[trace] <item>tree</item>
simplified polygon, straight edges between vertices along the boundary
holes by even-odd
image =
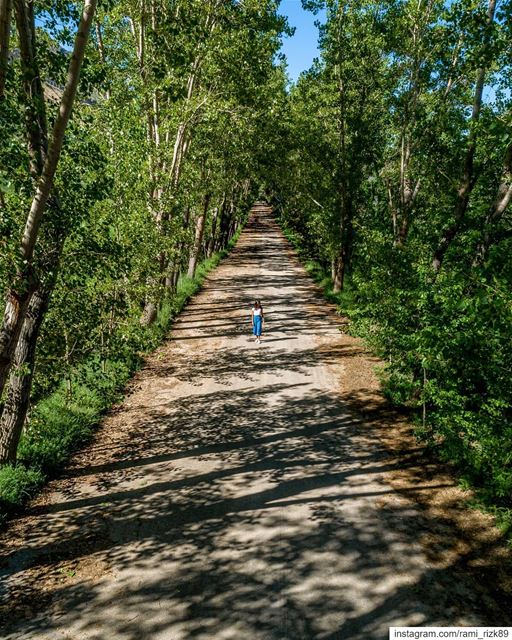
[[[385,392],[396,402],[420,409],[421,434],[450,459],[458,463],[497,500],[505,500],[512,487],[510,436],[510,386],[503,373],[512,365],[506,338],[510,321],[512,273],[510,267],[511,134],[510,49],[512,2],[419,0],[344,2],[303,2],[311,10],[327,7],[327,20],[321,36],[321,57],[290,91],[284,162],[289,169],[286,175],[278,162],[270,185],[284,224],[292,228],[309,257],[331,272],[333,291],[339,291],[348,276],[348,291],[339,298],[342,311],[352,316],[355,328],[386,361]]]
[[[46,118],[40,78],[38,73],[35,50],[35,32],[33,6],[23,0],[16,0],[16,14],[22,62],[24,68],[25,92],[29,107],[27,115],[27,139],[35,190],[20,245],[20,268],[7,296],[3,324],[0,330],[0,395],[12,366],[13,356],[16,352],[16,364],[18,371],[28,366],[30,370],[22,389],[12,390],[19,385],[13,378],[7,400],[3,406],[0,421],[0,462],[14,462],[18,442],[26,412],[37,338],[55,280],[53,275],[58,268],[64,238],[61,232],[54,228],[52,242],[44,248],[50,259],[43,259],[40,264],[34,263],[34,253],[44,213],[53,189],[55,176],[62,149],[65,130],[69,121],[76,93],[88,35],[96,4],[95,0],[85,0],[58,113],[54,123],[51,139],[47,146]],[[55,217],[59,209],[58,196],[54,192],[50,206]],[[32,94],[32,84],[36,87]],[[45,279],[49,271],[50,277]]]
[[[1,108],[9,118],[1,125],[7,136],[1,150],[8,172],[0,174],[1,210],[0,243],[8,249],[0,258],[0,285],[6,296],[6,312],[0,338],[3,391],[0,418],[0,461],[14,462],[23,427],[33,434],[29,411],[30,403],[43,398],[64,381],[71,403],[76,369],[99,360],[99,377],[106,376],[119,358],[132,362],[138,352],[152,344],[181,295],[178,289],[189,268],[192,276],[200,259],[226,246],[247,212],[261,182],[257,148],[270,111],[264,98],[271,94],[281,33],[287,28],[273,0],[239,2],[180,0],[169,5],[155,0],[123,0],[105,6],[93,17],[94,3],[87,0],[73,42],[69,38],[79,17],[75,2],[40,8],[25,0],[13,2],[21,56],[10,59]],[[7,59],[8,42],[2,21],[1,60]],[[16,107],[25,113],[25,130],[20,129]],[[86,48],[85,40],[94,19],[94,29]],[[26,138],[26,151],[20,150],[20,137]],[[15,82],[24,89],[21,103]],[[54,125],[49,136],[47,121]]]

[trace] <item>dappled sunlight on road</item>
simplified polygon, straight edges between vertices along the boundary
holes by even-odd
[[[327,307],[297,262],[265,207],[254,213],[235,251],[211,276],[172,330],[172,339],[151,357],[121,409],[108,419],[94,446],[100,459],[78,457],[48,496],[28,512],[24,547],[8,549],[3,559],[2,597],[13,605],[4,638],[30,638],[206,640],[220,639],[285,640],[385,639],[390,625],[503,624],[504,620],[490,620],[486,603],[461,560],[442,567],[430,561],[419,537],[422,531],[435,528],[435,522],[427,522],[414,496],[426,488],[422,483],[397,491],[389,483],[389,474],[424,464],[415,451],[397,457],[379,442],[372,427],[338,385],[335,368],[363,351],[356,341],[340,341],[336,315]],[[253,297],[262,299],[267,321],[261,346],[250,340],[249,313]],[[118,435],[105,457],[101,442],[107,429]],[[427,490],[443,486],[432,481]]]

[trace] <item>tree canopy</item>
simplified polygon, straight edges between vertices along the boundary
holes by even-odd
[[[314,12],[325,8],[327,18],[320,30],[320,58],[291,85],[279,53],[282,36],[292,33],[275,0],[106,0],[100,1],[0,0],[0,287],[5,305],[0,335],[0,462],[50,471],[85,437],[79,427],[49,427],[61,409],[81,411],[89,401],[92,419],[133,370],[142,353],[156,344],[193,285],[199,264],[227,247],[257,197],[267,197],[304,254],[329,276],[341,310],[384,361],[383,386],[391,399],[417,412],[419,434],[483,485],[495,499],[509,500],[512,491],[511,336],[512,60],[512,1],[501,0],[303,0],[303,7]]]
[[[290,92],[286,170],[274,174],[272,190],[282,218],[309,256],[332,274],[333,290],[341,293],[341,310],[352,316],[353,326],[386,361],[383,379],[389,398],[419,411],[419,433],[496,497],[509,501],[512,494],[511,353],[512,306],[511,289],[512,106],[511,81],[512,3],[507,0],[487,2],[426,0],[346,1],[329,0],[325,2],[304,2],[311,10],[327,9],[327,20],[321,31],[321,59],[301,76]]]
[[[276,93],[283,96],[286,79],[278,55],[281,35],[289,29],[274,0],[194,0],[103,2],[38,2],[1,0],[1,110],[0,237],[0,285],[6,305],[0,336],[0,461],[15,463],[20,435],[31,405],[66,382],[69,388],[77,366],[96,361],[105,374],[111,362],[129,358],[150,344],[155,325],[161,325],[188,278],[193,280],[199,262],[226,247],[258,193],[261,181],[259,160],[265,156]],[[38,421],[31,419],[27,428],[28,435]]]

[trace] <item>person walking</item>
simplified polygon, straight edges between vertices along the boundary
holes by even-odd
[[[253,333],[255,337],[255,342],[260,344],[261,340],[262,328],[264,318],[263,309],[261,304],[259,300],[256,300],[252,309],[251,321],[253,328]]]

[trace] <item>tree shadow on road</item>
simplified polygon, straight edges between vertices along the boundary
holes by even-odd
[[[466,616],[492,624],[505,624],[486,599],[485,585],[479,585],[464,566],[467,559],[462,555],[446,567],[418,563],[418,540],[423,532],[444,524],[427,521],[413,499],[422,485],[395,495],[384,478],[389,471],[422,462],[416,455],[398,458],[374,441],[371,428],[339,403],[339,398],[318,390],[295,399],[285,383],[254,391],[250,388],[195,396],[185,407],[182,399],[166,407],[166,416],[160,408],[146,407],[147,420],[138,427],[137,448],[129,452],[129,457],[98,469],[78,469],[76,475],[93,473],[94,496],[69,493],[63,501],[40,509],[44,530],[34,532],[27,549],[2,560],[8,568],[12,603],[58,604],[59,617],[40,614],[31,620],[17,620],[14,607],[8,629],[14,638],[32,631],[50,637],[55,625],[76,624],[86,638],[105,638],[109,628],[113,637],[132,638],[174,637],[199,638],[249,637],[275,639],[386,638],[389,624],[447,624]],[[75,567],[79,578],[83,559],[104,555],[119,573],[111,590],[105,590],[102,580],[53,586],[38,590],[37,580],[16,586],[16,572],[27,568],[43,577],[60,565]],[[192,457],[203,463],[206,470],[180,466],[180,460]],[[141,489],[138,482],[147,475],[152,480]],[[277,393],[281,400],[268,406]],[[254,490],[255,477],[262,486]]]
[[[188,398],[156,393],[134,409],[125,436],[113,446],[105,463],[72,464],[50,504],[35,507],[21,518],[28,521],[25,547],[3,553],[1,591],[4,638],[54,638],[65,629],[69,636],[88,639],[305,640],[385,639],[390,625],[510,624],[509,607],[486,583],[498,570],[500,541],[474,535],[471,544],[460,545],[464,535],[452,520],[440,513],[427,512],[419,497],[426,491],[443,490],[452,479],[434,481],[423,448],[408,446],[397,451],[385,446],[380,429],[394,418],[368,399],[371,392],[345,396],[315,387],[314,370],[361,355],[361,346],[345,344],[319,349],[307,342],[290,351],[272,343],[266,348],[212,349],[205,347],[192,358],[152,362],[144,380],[158,379],[160,390],[183,381],[194,391]],[[295,272],[277,239],[262,246],[240,243],[231,264],[249,270],[263,259],[270,261],[278,274],[270,282],[254,283],[254,274],[232,280],[219,271],[208,279],[220,297],[210,302],[198,295],[172,333],[176,341],[209,337],[238,338],[241,332],[233,316],[249,302],[255,286],[276,286],[276,299],[264,301],[278,339],[333,332],[333,318],[326,320],[325,304],[303,272]],[[406,485],[390,485],[389,476],[408,472],[414,480]],[[212,392],[202,392],[198,382],[208,380],[221,387]],[[274,223],[262,219],[249,228],[262,233]],[[255,386],[254,381],[263,376],[269,384]],[[303,323],[304,308],[308,307],[308,326]],[[212,322],[199,322],[207,313]]]

